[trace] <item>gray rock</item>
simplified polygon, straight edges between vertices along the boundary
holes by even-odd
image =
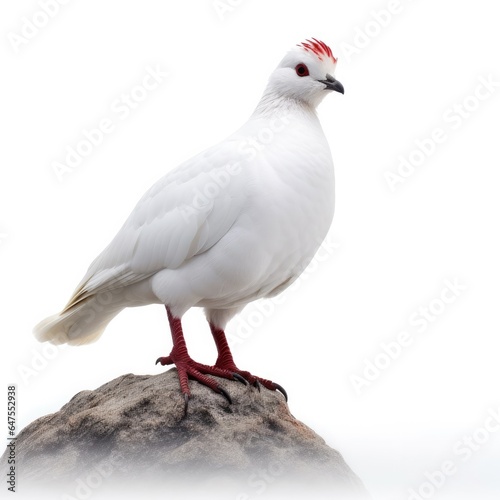
[[[184,415],[184,402],[180,394],[176,370],[153,376],[124,375],[92,391],[88,390],[78,393],[56,413],[39,418],[19,433],[16,444],[17,473],[26,491],[28,485],[39,493],[43,490],[60,493],[66,500],[105,494],[108,499],[114,491],[126,497],[128,492],[135,498],[147,489],[149,499],[156,492],[183,495],[193,494],[196,498],[230,498],[238,500],[290,497],[303,498],[305,493],[311,498],[367,498],[363,485],[337,451],[327,446],[322,438],[305,425],[293,417],[282,395],[276,392],[222,379],[219,384],[231,394],[234,404],[229,404],[223,397],[194,381],[189,382],[192,392],[187,415]],[[1,460],[2,475],[6,468],[5,453]]]

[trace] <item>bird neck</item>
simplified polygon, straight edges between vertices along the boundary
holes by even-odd
[[[279,116],[298,115],[303,115],[309,118],[317,119],[316,111],[314,107],[305,102],[278,94],[274,89],[267,87],[251,118],[266,118]]]

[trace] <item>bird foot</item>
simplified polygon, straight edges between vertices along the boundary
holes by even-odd
[[[249,372],[238,369],[234,364],[230,365],[221,365],[216,363],[215,367],[224,367],[225,370],[233,373],[233,378],[235,374],[241,377],[260,391],[260,387],[261,385],[265,387],[270,390],[276,390],[280,392],[284,397],[287,402],[288,398],[286,390],[279,384],[264,378],[258,377],[254,375]]]
[[[233,373],[225,369],[213,366],[204,365],[193,360],[189,356],[185,355],[179,358],[172,354],[165,357],[160,357],[156,360],[156,364],[160,363],[162,366],[175,364],[178,374],[181,390],[184,396],[185,406],[185,412],[187,412],[188,401],[191,394],[188,381],[189,378],[193,379],[206,386],[225,397],[226,400],[231,404],[232,400],[228,392],[219,385],[217,381],[206,375],[211,375],[237,381],[245,384],[249,383],[243,377],[236,373]]]
[[[216,364],[212,366],[201,364],[191,359],[188,355],[184,355],[179,358],[171,353],[171,355],[164,357],[160,357],[156,360],[156,364],[160,363],[163,366],[175,363],[178,373],[181,390],[184,396],[185,406],[185,413],[187,412],[188,402],[191,393],[189,386],[188,379],[191,378],[208,387],[225,397],[227,401],[231,404],[232,400],[229,394],[210,375],[237,381],[246,385],[251,384],[259,390],[261,385],[271,390],[277,390],[282,393],[286,400],[288,400],[286,391],[282,386],[269,380],[254,376],[248,371],[239,370],[235,365],[229,365],[225,366]]]

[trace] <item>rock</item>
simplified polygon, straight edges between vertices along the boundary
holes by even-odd
[[[56,413],[39,418],[24,429],[16,439],[16,466],[20,484],[40,492],[42,487],[52,493],[56,491],[67,499],[86,498],[97,493],[110,496],[111,492],[132,493],[143,496],[146,487],[150,499],[153,492],[186,495],[190,492],[203,495],[194,498],[229,498],[237,500],[279,498],[282,494],[303,499],[305,493],[312,498],[367,498],[363,485],[347,465],[339,453],[325,444],[324,440],[305,425],[294,418],[280,393],[262,388],[260,392],[253,386],[222,379],[219,384],[231,394],[234,404],[229,404],[223,397],[194,381],[189,382],[192,392],[187,414],[184,416],[184,402],[180,393],[176,369],[153,376],[124,375],[92,391],[88,390],[78,393]],[[2,475],[6,468],[6,453],[1,460]]]

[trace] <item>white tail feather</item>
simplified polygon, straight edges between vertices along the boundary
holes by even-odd
[[[37,324],[34,329],[34,334],[37,339],[42,342],[50,342],[54,344],[61,344],[66,343],[72,345],[88,344],[97,340],[103,332],[108,324],[124,307],[119,304],[109,304],[109,302],[103,300],[103,293],[90,296],[66,310],[58,314],[49,317]]]

